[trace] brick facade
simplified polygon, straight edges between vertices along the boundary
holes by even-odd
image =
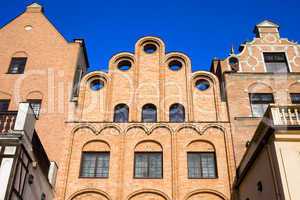
[[[159,38],[149,36],[137,40],[134,53],[123,52],[113,56],[109,62],[108,72],[95,71],[86,74],[88,64],[83,40],[66,41],[63,37],[45,17],[41,6],[34,4],[29,6],[25,12],[0,29],[0,99],[11,99],[10,110],[16,109],[17,103],[29,99],[42,99],[42,111],[37,124],[37,131],[50,158],[58,163],[58,177],[56,185],[56,199],[80,200],[84,199],[141,200],[159,199],[166,200],[192,200],[196,199],[219,200],[231,199],[232,187],[235,175],[235,169],[246,149],[245,143],[250,140],[260,119],[252,117],[248,93],[274,93],[275,103],[290,103],[289,93],[300,91],[299,79],[300,65],[300,46],[286,39],[280,38],[277,25],[267,21],[256,26],[256,37],[253,41],[245,43],[239,54],[232,54],[224,60],[214,60],[211,67],[211,72],[205,71],[192,72],[190,59],[182,53],[177,52],[165,53],[165,43]],[[134,152],[141,152],[161,151],[163,155],[163,177],[159,179],[134,179]],[[187,172],[187,152],[216,152],[217,177],[212,179],[189,179]],[[80,178],[80,168],[83,151],[104,151],[110,153],[108,178]],[[288,60],[290,73],[278,74],[266,73],[262,52],[284,52]],[[185,121],[180,123],[169,123],[169,107],[175,103],[179,103],[185,107]],[[24,74],[8,74],[7,71],[12,57],[28,57]],[[149,102],[157,107],[157,123],[141,123],[142,107]],[[129,121],[125,123],[114,123],[113,119],[115,106],[121,103],[129,106]],[[237,58],[239,62],[237,70],[232,70],[228,62],[231,57]],[[203,80],[210,85],[202,91],[194,86],[199,80]],[[91,83],[96,80],[103,84],[103,88],[95,91],[91,89]],[[182,66],[178,71],[168,68],[172,61],[179,61]],[[132,66],[125,71],[118,68],[123,60]],[[146,53],[144,47],[150,44],[157,49],[152,53]],[[75,82],[78,68],[82,77],[80,83]],[[78,94],[73,90],[78,84]]]

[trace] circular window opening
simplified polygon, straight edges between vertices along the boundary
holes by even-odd
[[[144,47],[144,52],[149,53],[147,54],[151,54],[154,53],[157,49],[156,45],[152,44],[146,44]]]
[[[122,60],[124,61],[120,61],[118,64],[118,69],[124,71],[126,71],[130,69],[132,65],[132,63],[128,60]]]
[[[32,26],[31,25],[27,25],[23,28],[27,31],[28,31],[32,30]]]
[[[169,63],[169,68],[174,71],[177,71],[181,69],[182,67],[182,63],[181,62],[177,60],[174,60]]]
[[[99,79],[91,81],[90,86],[90,87],[93,91],[97,91],[103,88],[104,86],[104,82],[101,80],[97,80]]]
[[[229,60],[229,64],[231,68],[231,70],[236,72],[237,71],[239,70],[239,62],[237,58],[233,57],[232,56]]]
[[[207,90],[210,86],[210,85],[209,81],[208,81],[204,79],[200,79],[196,81],[195,86],[198,90],[203,91]]]

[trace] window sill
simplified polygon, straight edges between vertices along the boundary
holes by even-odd
[[[80,177],[77,178],[81,179],[109,179],[109,177],[85,177],[80,176]]]
[[[25,74],[20,72],[21,73],[17,73],[7,72],[6,74],[14,75],[23,74]]]
[[[194,177],[196,178],[190,177],[188,177],[188,179],[195,180],[218,180],[218,177],[210,178],[198,178]]]
[[[139,179],[137,180],[144,179],[155,179],[162,180],[164,178],[162,177],[158,178],[154,178],[142,177],[134,177],[134,179]]]
[[[234,117],[234,120],[258,120],[264,117],[259,117],[249,116],[245,116],[243,117]]]

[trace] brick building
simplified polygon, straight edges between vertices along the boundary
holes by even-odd
[[[109,62],[108,72],[96,71],[86,73],[89,66],[84,40],[76,39],[72,42],[67,41],[55,28],[45,16],[41,5],[33,4],[27,7],[26,11],[0,29],[0,110],[15,110],[19,102],[29,101],[39,117],[36,126],[37,132],[50,159],[55,161],[59,167],[55,190],[55,199],[80,200],[84,199],[141,200],[159,199],[164,200],[193,200],[197,199],[224,200],[232,199],[236,170],[269,103],[284,104],[300,103],[300,45],[280,37],[279,26],[269,21],[265,21],[255,26],[255,39],[241,45],[239,54],[232,51],[228,57],[222,60],[213,59],[210,71],[198,71],[192,72],[190,59],[185,54],[177,52],[165,52],[165,44],[160,38],[148,36],[136,41],[134,53],[124,52],[114,55]]]

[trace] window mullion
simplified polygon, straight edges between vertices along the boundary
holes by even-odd
[[[98,162],[98,158],[97,154],[94,154],[96,158],[95,161],[94,175],[94,177],[97,177],[97,172]]]
[[[150,154],[148,153],[146,154],[147,158],[147,178],[151,177],[150,176]]]
[[[202,160],[202,156],[204,156],[200,154],[199,157],[201,158],[199,160],[200,164],[199,162],[200,172],[200,177],[203,178],[203,173]]]

